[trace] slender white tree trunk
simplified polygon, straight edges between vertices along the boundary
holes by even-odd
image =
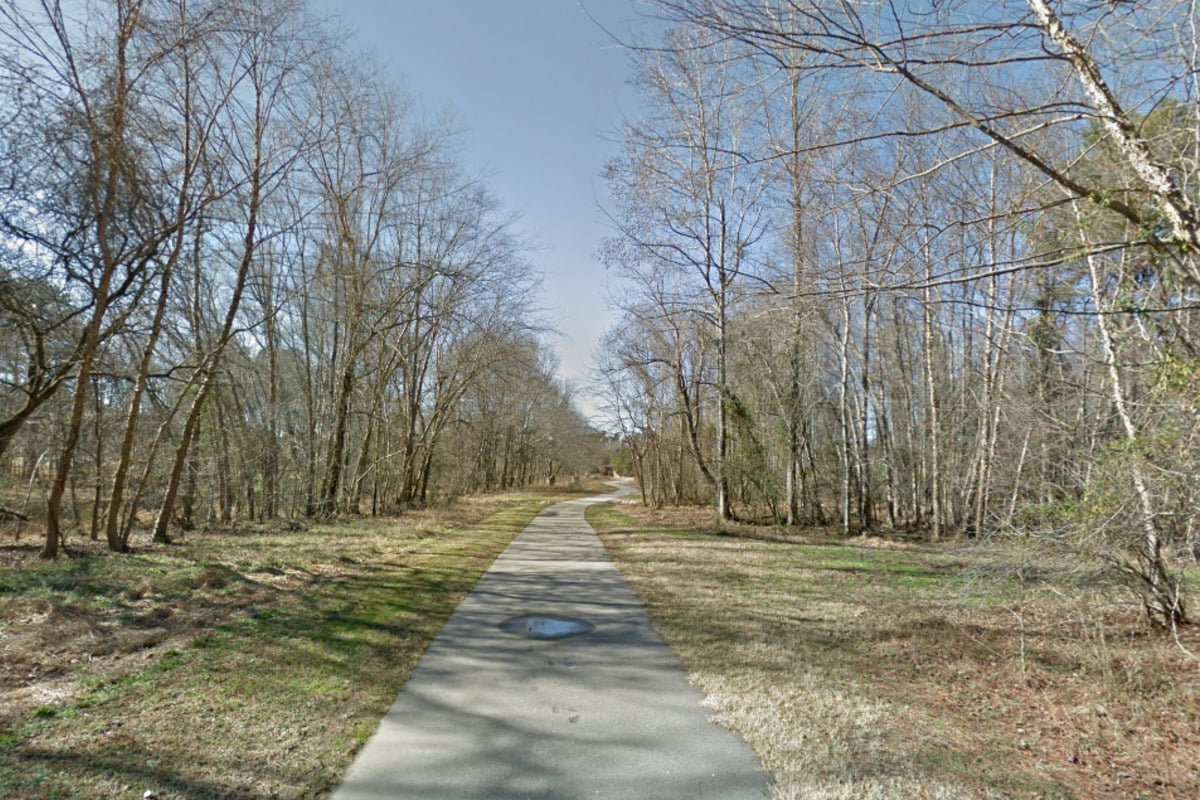
[[[1097,326],[1101,340],[1111,399],[1130,450],[1127,466],[1140,511],[1141,538],[1138,555],[1142,573],[1138,577],[1146,583],[1142,596],[1152,622],[1170,625],[1183,621],[1185,616],[1178,585],[1170,576],[1163,559],[1162,549],[1163,545],[1156,522],[1157,514],[1153,497],[1137,448],[1139,434],[1131,412],[1119,365],[1114,338],[1111,331],[1101,288],[1102,277],[1095,257],[1090,252],[1086,257],[1089,273],[1092,301],[1098,313]],[[1076,202],[1073,207],[1083,233],[1083,222],[1081,212]]]

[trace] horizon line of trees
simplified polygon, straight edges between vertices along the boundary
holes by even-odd
[[[57,556],[72,529],[124,552],[134,531],[148,523],[157,542],[202,523],[394,511],[457,495],[550,480],[601,461],[602,439],[573,408],[569,389],[558,381],[536,304],[536,282],[511,220],[479,179],[463,171],[447,119],[424,119],[410,97],[346,47],[345,38],[295,0],[115,0],[105,3],[3,0],[0,4],[0,475],[1,487],[45,500],[44,558]]]
[[[644,111],[624,127],[621,153],[607,168],[617,232],[601,251],[605,262],[624,277],[620,322],[608,333],[596,377],[648,504],[711,503],[719,519],[837,526],[845,533],[915,529],[934,539],[1020,530],[1118,565],[1129,577],[1154,625],[1173,626],[1188,619],[1177,561],[1200,552],[1200,197],[1200,19],[1192,2],[1089,3],[1022,0],[860,4],[821,0],[647,0],[666,28],[661,40],[631,48]]]

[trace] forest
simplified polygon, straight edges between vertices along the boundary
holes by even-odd
[[[777,798],[1197,798],[1200,786],[1200,196],[1200,2],[1188,0],[638,0],[633,34],[596,25],[596,38],[625,52],[636,95],[594,169],[608,230],[593,259],[613,290],[588,386],[563,380],[529,233],[471,164],[453,115],[434,113],[306,0],[0,0],[0,795],[18,797],[315,798],[332,792],[456,609],[522,531],[599,537],[604,551],[579,561],[552,544],[517,589],[484,588],[478,624],[494,634],[513,603],[554,610],[585,594],[601,636],[512,646],[527,671],[508,672],[509,649],[474,636],[459,651],[492,697],[510,674],[593,698],[608,685],[674,713],[649,680],[577,681],[586,648],[638,662],[641,645],[665,642],[711,722],[735,730],[755,752]],[[591,716],[531,703],[558,728],[472,715],[468,725],[526,793],[563,769],[541,740],[574,747],[591,768],[610,741]],[[617,719],[622,759],[662,767],[644,730]],[[613,597],[609,558],[654,627],[622,651],[634,604]],[[519,20],[567,0],[496,1]],[[636,481],[637,492],[601,498],[612,473]],[[614,0],[577,0],[571,11],[618,13]]]
[[[618,132],[619,155],[603,168],[613,235],[599,246],[596,267],[617,276],[619,319],[599,347],[593,388],[610,433],[593,429],[557,374],[525,241],[484,180],[463,168],[451,119],[432,117],[299,0],[119,0],[75,6],[4,0],[0,19],[0,514],[18,535],[39,535],[50,559],[80,536],[122,553],[139,531],[162,543],[191,528],[398,512],[484,491],[550,483],[603,466],[616,440],[615,469],[637,476],[647,506],[712,504],[717,520],[948,540],[1014,534],[1121,570],[1152,624],[1169,628],[1188,620],[1183,566],[1199,556],[1200,218],[1200,15],[1190,2],[1103,3],[1038,0],[849,3],[826,0],[646,0],[653,37],[627,43],[642,104]]]
[[[44,531],[43,557],[54,558],[74,535],[100,541],[120,553],[142,529],[164,543],[177,531],[249,521],[393,513],[470,493],[552,482],[602,465],[604,437],[587,425],[558,376],[524,241],[484,181],[463,169],[450,118],[432,117],[349,43],[334,21],[318,18],[299,0],[122,0],[81,4],[6,0],[0,9],[0,515],[22,530]]]
[[[1045,0],[850,3],[819,0],[653,0],[650,12],[667,26],[663,39],[632,43],[643,108],[621,131],[621,154],[607,166],[616,232],[601,251],[605,265],[626,277],[619,323],[608,333],[598,376],[608,412],[626,444],[619,461],[638,476],[648,505],[712,503],[720,519],[793,526],[834,526],[845,535],[887,532],[936,540],[1012,535],[1121,571],[1152,624],[1170,628],[1188,618],[1182,568],[1200,556],[1197,510],[1200,378],[1200,220],[1196,208],[1200,161],[1200,17],[1192,2],[1052,2]]]

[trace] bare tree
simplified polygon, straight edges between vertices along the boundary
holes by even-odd
[[[142,27],[145,3],[140,0],[121,0],[89,31],[70,20],[59,2],[43,2],[37,16],[11,3],[2,9],[10,41],[32,75],[39,75],[34,87],[61,104],[58,162],[60,166],[54,212],[63,223],[57,239],[27,229],[21,236],[47,247],[66,281],[85,296],[84,324],[73,357],[73,397],[64,442],[47,502],[47,530],[43,558],[56,556],[62,536],[61,508],[81,434],[95,362],[103,345],[120,327],[136,299],[146,288],[146,279],[162,245],[179,223],[161,216],[139,152],[146,132],[137,119],[151,80],[140,59],[153,59],[157,54],[137,51],[134,42]],[[41,384],[43,393],[58,384],[51,378]],[[28,396],[36,403],[37,391]]]
[[[213,184],[204,171],[212,166],[206,154],[208,140],[220,118],[227,82],[213,74],[221,42],[213,23],[221,15],[200,13],[197,18],[191,17],[186,2],[168,10],[173,14],[146,22],[149,35],[174,45],[158,62],[163,71],[158,107],[172,116],[162,120],[163,133],[175,134],[175,156],[179,166],[172,217],[174,230],[160,259],[157,293],[152,318],[127,403],[126,419],[109,495],[106,528],[108,547],[119,552],[128,547],[128,528],[120,524],[125,492],[132,463],[142,407],[173,287],[172,280],[196,231],[190,226],[204,217],[204,207],[213,201]]]
[[[1129,77],[1107,70],[1093,50],[1133,32],[1166,40],[1175,34],[1161,20],[1193,18],[1195,11],[1189,3],[1170,0],[1145,4],[1079,7],[1067,23],[1048,0],[1001,4],[985,17],[967,0],[939,4],[923,12],[890,1],[866,6],[833,0],[808,3],[734,0],[654,0],[667,20],[693,25],[747,44],[771,59],[794,48],[811,54],[804,69],[847,69],[874,73],[883,87],[900,80],[916,89],[951,115],[951,120],[925,128],[867,133],[869,137],[940,135],[954,128],[973,130],[992,146],[1001,148],[1070,195],[1121,217],[1146,235],[1147,243],[1163,251],[1190,282],[1199,283],[1200,225],[1193,202],[1179,186],[1183,164],[1163,163],[1141,133],[1121,90],[1150,93],[1137,101],[1149,107],[1174,93],[1178,84],[1174,79],[1137,87],[1132,81],[1138,65],[1133,65]],[[1067,129],[1088,118],[1102,125],[1121,155],[1120,166],[1153,201],[1145,207],[1134,206],[1113,195],[1105,179],[1085,180],[1072,172],[1070,157],[1046,145],[1048,129]],[[1176,74],[1182,74],[1189,49],[1150,47],[1102,54],[1118,65],[1145,57]]]
[[[478,179],[461,171],[444,120],[418,125],[398,92],[365,66],[354,67],[297,0],[133,0],[91,5],[79,16],[60,3],[3,1],[0,11],[0,228],[0,456],[19,440],[19,463],[34,489],[48,454],[60,453],[47,493],[47,556],[60,547],[67,515],[90,502],[93,537],[105,529],[111,549],[124,551],[150,498],[159,501],[153,535],[165,542],[172,522],[187,527],[202,521],[361,509],[369,493],[372,511],[449,495],[471,481],[446,453],[467,396],[514,366],[513,352],[541,352],[532,277],[510,219]],[[539,357],[523,375],[540,389],[530,411],[559,444],[508,450],[523,476],[558,476],[570,467],[570,443],[587,439],[568,412],[569,394]]]
[[[296,86],[302,84],[300,76],[326,44],[313,25],[303,18],[292,0],[271,0],[243,9],[237,51],[236,82],[230,88],[228,127],[223,128],[219,156],[235,188],[230,192],[228,202],[236,212],[232,252],[237,253],[232,283],[220,328],[198,367],[197,389],[185,418],[154,529],[155,541],[170,541],[168,532],[188,456],[198,428],[204,404],[213,389],[223,353],[233,337],[248,276],[264,234],[259,227],[263,204],[287,177],[307,145],[294,139],[294,131],[305,132],[305,108],[287,104]]]
[[[631,246],[625,267],[633,273],[663,270],[678,276],[665,303],[682,308],[686,304],[706,320],[712,331],[714,371],[711,383],[715,398],[715,445],[711,469],[699,458],[698,463],[715,492],[718,517],[724,521],[732,516],[726,463],[730,445],[729,414],[732,385],[728,373],[728,332],[735,284],[749,266],[752,252],[767,228],[766,216],[759,203],[765,183],[738,154],[751,149],[748,110],[754,105],[735,77],[737,62],[733,55],[689,31],[677,30],[668,48],[644,53],[640,83],[648,98],[649,118],[626,127],[625,153],[607,172],[620,206],[615,216],[625,241]],[[693,283],[704,305],[697,307],[689,296]]]
[[[752,194],[759,174],[774,182],[765,194],[790,215],[765,232],[764,251],[792,261],[726,318],[740,334],[736,380],[714,378],[714,385],[737,383],[735,452],[713,460],[757,474],[778,465],[788,519],[795,520],[800,430],[811,462],[840,475],[841,526],[871,526],[885,514],[888,525],[916,525],[936,538],[961,532],[983,534],[1015,524],[1083,537],[1081,512],[1107,493],[1113,447],[1141,454],[1129,493],[1140,512],[1109,517],[1139,529],[1132,562],[1147,581],[1147,616],[1157,624],[1175,624],[1183,604],[1167,566],[1168,542],[1192,541],[1185,468],[1167,468],[1151,451],[1185,462],[1191,427],[1172,409],[1194,406],[1186,364],[1195,353],[1193,305],[1200,285],[1194,188],[1200,142],[1194,133],[1198,18],[1193,3],[1072,4],[1027,0],[981,9],[965,0],[926,6],[780,0],[656,0],[651,4],[673,28],[657,47],[641,49],[646,64],[688,64],[706,78],[677,78],[671,89],[722,85],[721,99],[750,90],[773,98],[748,118],[771,135],[724,142],[716,171]],[[678,199],[699,184],[686,170],[664,168],[689,147],[672,133],[686,127],[654,113],[632,128],[619,174],[630,194],[618,217],[634,256],[620,252],[645,296],[672,259],[688,223],[656,225],[654,197]],[[815,374],[806,421],[790,416],[779,438],[764,434],[763,409],[797,407],[800,370]],[[659,303],[653,322],[712,317],[712,310],[680,294]],[[787,319],[792,334],[790,383],[754,359],[779,359],[774,330]],[[739,481],[740,501],[775,508],[773,480]],[[800,337],[805,303],[821,311],[826,326]],[[1182,432],[1174,443],[1146,435],[1152,422]],[[642,84],[653,111],[669,93],[651,81]],[[712,216],[678,201],[674,206],[692,223]],[[625,359],[630,388],[649,359]],[[799,128],[800,108],[812,108],[823,124]],[[1141,353],[1142,369],[1123,364],[1121,353]],[[775,455],[765,443],[781,438],[787,443]],[[775,393],[774,406],[763,404],[763,388]],[[1063,215],[1076,208],[1087,224]],[[804,217],[816,199],[822,213]]]

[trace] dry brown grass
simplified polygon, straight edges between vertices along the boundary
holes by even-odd
[[[1137,609],[1103,571],[1087,571],[1034,541],[933,546],[858,537],[845,541],[744,527],[718,535],[707,511],[655,511],[625,505],[592,509],[592,517],[608,549],[649,610],[659,632],[678,653],[718,721],[741,732],[775,776],[779,798],[1200,798],[1200,665],[1167,636],[1146,631]],[[1200,653],[1200,636],[1194,628],[1181,632],[1188,650]]]
[[[73,557],[52,563],[38,561],[34,545],[0,546],[0,798],[141,798],[148,789],[161,799],[323,797],[376,725],[437,630],[483,571],[537,510],[568,495],[562,491],[465,500],[448,510],[413,512],[395,520],[367,520],[295,531],[280,525],[192,534],[169,548],[138,541],[134,554],[112,555],[87,542],[72,542]]]

